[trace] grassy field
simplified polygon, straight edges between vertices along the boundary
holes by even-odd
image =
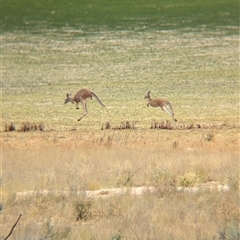
[[[17,239],[190,239],[239,239],[239,226],[239,66],[238,5],[237,1],[150,1],[98,1],[74,1],[48,1],[38,2],[13,0],[2,2],[1,67],[1,157],[2,161],[1,180],[1,239],[7,236],[20,213],[21,220],[14,230],[12,238]],[[80,122],[76,121],[82,113],[82,109],[76,110],[73,104],[63,104],[67,93],[74,93],[83,87],[93,90],[108,108],[102,108],[94,99],[88,102],[89,115]],[[153,98],[164,97],[172,103],[178,123],[174,123],[170,117],[160,109],[148,107],[144,97],[149,89]],[[82,192],[115,188],[128,188],[127,194],[111,197],[87,198]],[[130,195],[131,187],[154,187],[155,193],[138,196]],[[202,190],[194,194],[176,191],[180,187],[193,189],[202,185]],[[218,191],[217,186],[228,186],[228,191]],[[211,191],[203,186],[218,184]]]
[[[206,31],[202,33],[192,32],[184,33],[173,31],[153,31],[141,33],[125,31],[116,32],[108,31],[99,32],[87,37],[81,37],[78,32],[70,30],[60,34],[49,31],[46,36],[27,35],[22,32],[8,33],[3,36],[2,64],[3,70],[2,94],[3,108],[2,123],[11,122],[19,125],[23,121],[42,122],[50,129],[68,129],[73,126],[80,129],[99,129],[107,120],[115,126],[124,121],[137,121],[140,128],[148,128],[152,119],[163,120],[171,119],[158,109],[146,108],[147,101],[143,99],[147,91],[152,90],[152,97],[166,97],[172,104],[180,124],[199,123],[238,123],[239,112],[238,91],[238,36],[223,36],[219,33],[210,37]],[[103,109],[95,100],[88,102],[90,115],[80,123],[76,121],[81,113],[82,109],[77,111],[72,104],[64,105],[63,103],[67,92],[74,93],[82,87],[91,88],[110,109]]]
[[[164,0],[143,0],[139,1],[135,0],[130,1],[124,0],[120,2],[116,0],[111,1],[105,0],[90,0],[92,1],[83,0],[80,4],[78,0],[65,1],[67,0],[57,1],[43,1],[39,2],[26,0],[12,0],[11,2],[7,1],[2,1],[2,27],[3,31],[10,31],[18,29],[22,29],[36,32],[41,29],[50,29],[55,28],[59,29],[67,27],[81,28],[87,31],[92,28],[96,30],[103,28],[115,30],[131,30],[136,29],[141,30],[145,29],[164,30],[184,28],[193,28],[201,26],[206,26],[212,28],[222,26],[226,27],[239,25],[239,2],[236,0],[231,0],[203,1],[197,0],[193,2],[188,0],[183,0],[179,1],[175,0],[170,1]]]

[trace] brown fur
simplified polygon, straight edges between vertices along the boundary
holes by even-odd
[[[172,117],[175,122],[179,121],[175,118],[174,114],[175,115],[172,108],[171,103],[165,99],[160,98],[156,99],[152,99],[150,96],[151,91],[148,91],[147,95],[143,98],[148,99],[148,103],[147,106],[157,107],[161,107],[160,108],[171,116],[172,116]]]
[[[78,120],[79,121],[88,114],[87,105],[88,98],[92,100],[92,97],[96,98],[99,103],[104,107],[106,107],[100,100],[97,95],[93,92],[87,89],[80,89],[71,99],[71,94],[67,93],[66,95],[65,104],[69,102],[76,103],[76,109],[79,109],[78,104],[81,103],[83,107],[84,113]]]

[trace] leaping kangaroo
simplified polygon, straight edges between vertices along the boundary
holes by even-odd
[[[71,94],[69,93],[66,94],[66,99],[64,103],[66,103],[65,104],[69,102],[74,103],[76,103],[76,109],[79,109],[78,105],[80,101],[81,105],[82,104],[84,112],[83,115],[77,120],[79,121],[88,114],[87,105],[88,98],[92,100],[92,97],[96,98],[99,103],[104,107],[106,107],[100,100],[97,95],[93,92],[87,89],[80,89],[71,99]]]
[[[150,96],[151,91],[148,91],[146,96],[143,98],[148,99],[148,103],[147,106],[150,107],[148,106],[156,107],[160,107],[160,108],[171,116],[175,122],[177,122],[179,121],[175,118],[173,110],[170,102],[165,99],[160,98],[156,99],[152,99]]]

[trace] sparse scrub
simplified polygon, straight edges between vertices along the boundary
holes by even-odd
[[[71,228],[67,227],[66,227],[62,230],[55,230],[55,226],[52,224],[52,220],[50,217],[46,222],[44,228],[44,237],[40,238],[40,240],[44,240],[48,239],[53,240],[57,240],[68,239],[69,233],[70,235]]]
[[[88,182],[87,189],[90,190],[97,190],[101,188],[101,187],[100,183],[96,182],[90,182],[89,184]]]
[[[203,138],[207,141],[211,141],[214,135],[213,134],[211,131],[214,129],[231,128],[240,128],[240,125],[234,124],[236,123],[230,124],[207,124],[203,124],[195,123],[197,124],[192,123],[186,124],[185,123],[179,124],[180,123],[172,125],[170,121],[167,120],[166,122],[163,121],[159,122],[153,119],[150,125],[150,129],[157,129],[176,130],[183,130],[200,129],[198,130],[205,129],[209,129],[210,132],[203,135]]]
[[[151,124],[150,129],[167,129],[172,130],[173,128],[170,122],[171,121],[166,121],[166,123],[162,122],[159,123],[154,120],[153,120]]]
[[[228,177],[228,181],[227,182],[231,189],[238,192],[240,191],[239,179],[239,175],[233,175]]]
[[[172,145],[174,147],[172,148],[177,148],[179,145],[179,141],[174,141]]]
[[[101,130],[106,130],[111,129],[111,125],[109,121],[108,121],[104,124],[106,125],[102,124]]]
[[[209,142],[210,141],[213,139],[214,135],[212,132],[210,132],[208,133],[203,135],[204,140]]]
[[[125,170],[120,173],[117,177],[115,181],[115,184],[113,184],[117,187],[134,186],[134,179],[133,181],[134,176],[137,176],[140,170],[141,172],[142,168],[138,168],[138,169],[134,171],[130,170]]]
[[[238,209],[228,201],[224,199],[219,202],[215,203],[215,212],[218,228],[218,238],[219,240],[226,239],[230,239],[234,240],[235,239],[239,239],[240,235],[239,223],[240,221],[240,213],[239,209]]]
[[[40,131],[44,131],[44,125],[41,123],[36,123],[22,122],[20,126],[18,131],[22,132],[35,131],[39,130]]]
[[[228,179],[232,176],[237,176],[237,167],[238,157],[231,151],[224,154],[213,151],[209,159],[209,146],[205,146],[192,152],[184,153],[181,146],[171,152],[163,143],[165,141],[162,135],[153,136],[143,145],[137,146],[137,142],[122,146],[117,137],[113,139],[111,148],[106,148],[105,143],[96,141],[92,146],[88,146],[85,138],[78,140],[78,145],[72,145],[78,135],[71,131],[73,139],[60,138],[56,145],[52,144],[50,148],[44,148],[37,152],[29,153],[25,151],[5,151],[4,156],[11,160],[4,164],[3,178],[6,182],[3,186],[3,192],[8,192],[18,187],[18,191],[25,189],[47,189],[51,188],[60,191],[56,195],[51,192],[47,195],[38,194],[34,196],[28,195],[16,200],[15,194],[3,195],[3,203],[5,207],[2,213],[6,223],[12,223],[15,219],[11,218],[11,214],[21,209],[26,220],[21,222],[22,226],[29,226],[24,231],[21,227],[21,236],[26,236],[34,233],[43,239],[43,232],[40,227],[46,226],[46,219],[52,219],[48,224],[48,235],[46,230],[44,236],[61,237],[70,229],[66,239],[76,239],[76,236],[97,236],[101,239],[112,238],[120,230],[122,237],[133,239],[137,236],[154,239],[161,235],[164,238],[170,235],[175,239],[183,238],[190,239],[196,239],[200,236],[207,238],[226,236],[237,233],[235,217],[237,209],[238,191],[231,188],[229,193],[205,192],[191,195],[176,192],[176,187],[180,185],[187,186],[207,182],[209,177],[216,180],[229,179],[230,186],[238,185],[236,178]],[[139,186],[140,183],[153,186],[158,190],[153,194],[145,194],[140,197],[125,195],[115,197],[90,199],[77,195],[78,191],[95,189],[101,186],[108,187],[126,187]],[[224,206],[216,205],[223,198],[229,199],[230,203],[225,211],[224,216],[220,214]],[[152,145],[153,140],[161,139],[162,143],[155,146]],[[28,166],[28,174],[24,174],[22,163]],[[95,227],[86,228],[81,222],[85,222]],[[64,188],[70,189],[69,195],[64,195]],[[5,233],[9,231],[9,227],[4,224]],[[45,179],[38,179],[44,171]],[[16,228],[15,234],[20,235],[20,229]],[[38,227],[31,223],[34,217],[34,223],[39,223]],[[74,228],[74,222],[78,224],[78,228]],[[81,148],[81,157],[79,157],[79,148]],[[23,156],[20,162],[18,156]],[[208,231],[204,228],[207,223]],[[87,143],[92,142],[90,137]],[[97,151],[92,151],[93,146]],[[169,136],[165,137],[169,142]],[[71,145],[71,152],[68,151]],[[10,178],[14,175],[14,180]],[[218,209],[217,214],[214,209]]]
[[[152,174],[150,177],[150,181],[157,189],[160,196],[162,196],[173,193],[175,192],[176,184],[177,184],[176,180],[176,176],[167,170],[165,169],[156,169]]]
[[[179,185],[183,187],[192,187],[200,183],[206,182],[205,181],[205,180],[203,176],[201,174],[193,172],[187,172],[187,173],[180,177],[179,181]]]
[[[74,207],[74,213],[76,216],[76,221],[83,220],[81,221],[86,221],[92,218],[92,208],[93,202],[89,200],[87,200],[79,199],[79,200],[75,202]]]
[[[121,240],[125,238],[120,234],[122,233],[118,233],[114,235],[113,235],[111,239],[112,240]]]
[[[104,133],[104,136],[100,138],[100,143],[104,142],[104,143],[107,148],[111,148],[112,145],[115,137],[115,131],[114,131],[110,134],[106,134],[106,130]]]
[[[130,186],[134,185],[133,184],[133,174],[131,172],[127,171],[126,171],[122,173],[118,176],[117,175],[116,183],[115,183],[117,187]]]
[[[109,123],[111,122],[106,122],[104,127],[104,125],[102,125],[101,130],[105,130],[109,129],[118,130],[133,129],[136,129],[136,125],[138,121],[131,121],[125,120],[127,121],[124,121],[120,124],[116,126],[113,126]]]
[[[16,130],[20,132],[36,131],[40,130],[38,131],[44,131],[44,124],[42,123],[37,123],[23,122],[18,126],[20,127],[16,128],[16,124],[12,123],[8,124],[8,123],[5,124],[5,128],[4,130],[5,132],[16,131]]]
[[[7,124],[6,122],[4,131],[6,132],[15,131],[16,129],[15,124],[13,123]]]

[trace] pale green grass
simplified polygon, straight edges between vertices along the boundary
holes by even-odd
[[[200,32],[154,31],[139,32],[121,31],[117,32],[105,31],[97,32],[91,35],[81,36],[80,32],[67,30],[61,33],[50,31],[45,35],[35,35],[25,34],[21,32],[7,33],[2,36],[2,124],[12,122],[18,124],[23,121],[38,122],[43,122],[48,129],[69,129],[70,126],[82,129],[100,129],[103,123],[110,121],[114,126],[126,120],[139,121],[139,128],[149,127],[151,119],[163,121],[171,118],[160,110],[146,107],[146,102],[143,98],[148,90],[152,90],[152,97],[163,97],[168,99],[172,104],[180,123],[220,123],[231,122],[238,123],[239,117],[239,105],[238,36],[225,36],[221,30],[213,32],[199,29]],[[77,111],[72,104],[64,105],[63,102],[68,91],[74,93],[83,87],[91,88],[110,109],[104,109],[95,101],[89,101],[89,115],[79,123],[77,120],[83,109]]]

